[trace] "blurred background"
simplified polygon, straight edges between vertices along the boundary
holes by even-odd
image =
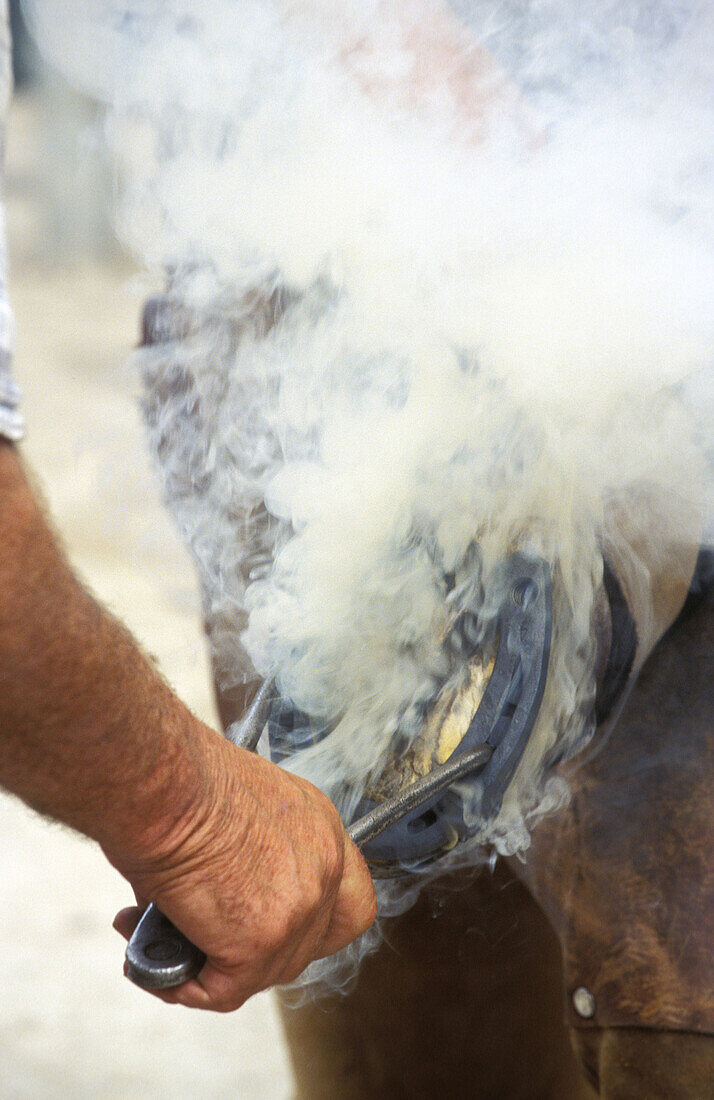
[[[125,621],[183,699],[204,721],[216,723],[193,568],[161,504],[158,482],[149,464],[138,408],[139,386],[129,359],[147,283],[118,247],[112,229],[111,174],[101,154],[101,120],[98,106],[75,92],[44,66],[25,30],[18,3],[12,3],[16,88],[7,134],[5,192],[10,258],[10,291],[17,324],[16,377],[23,390],[28,432],[23,451],[35,474],[74,566],[94,593]],[[215,1016],[167,1006],[132,986],[122,975],[123,943],[110,926],[115,911],[133,900],[128,885],[106,863],[95,845],[43,819],[0,791],[0,826],[4,839],[0,868],[0,928],[6,991],[0,1006],[0,1098],[122,1098],[285,1098],[291,1095],[290,1074],[274,1005],[269,993],[255,998],[236,1015]]]

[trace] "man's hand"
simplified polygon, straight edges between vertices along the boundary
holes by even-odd
[[[373,885],[362,856],[348,837],[333,804],[313,785],[205,731],[204,737],[213,763],[214,790],[206,793],[205,804],[164,851],[134,865],[107,854],[133,886],[139,899],[152,900],[209,958],[197,979],[155,994],[167,1002],[220,1011],[235,1010],[257,991],[294,980],[311,961],[340,950],[371,925],[377,913]],[[114,926],[128,939],[143,911],[138,907],[120,911]]]
[[[154,901],[209,958],[200,978],[162,996],[165,1000],[220,1010],[236,1008],[257,990],[293,979],[313,959],[340,949],[371,925],[375,915],[374,891],[365,863],[347,837],[334,805],[312,785],[229,743],[190,714],[124,628],[87,593],[70,570],[29,487],[14,447],[0,443],[0,784],[34,807],[97,840],[110,860],[133,885],[140,900]],[[117,920],[121,932],[130,933],[136,915],[125,911]]]

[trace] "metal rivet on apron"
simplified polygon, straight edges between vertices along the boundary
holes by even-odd
[[[579,1016],[585,1019],[590,1019],[594,1016],[596,1007],[594,995],[586,988],[580,985],[573,993],[572,996],[573,1005],[576,1012]]]

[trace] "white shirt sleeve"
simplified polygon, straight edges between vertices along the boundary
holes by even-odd
[[[7,254],[5,242],[5,229],[4,210],[0,206],[0,436],[16,442],[24,435],[24,422],[19,410],[20,392],[12,377],[11,368],[14,339],[14,322],[8,299],[6,275],[7,271]],[[12,84],[12,62],[7,0],[0,0],[0,167],[4,161],[5,125]]]

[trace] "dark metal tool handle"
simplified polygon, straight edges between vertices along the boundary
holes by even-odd
[[[206,961],[206,955],[188,940],[161,912],[153,903],[148,906],[132,936],[126,950],[126,972],[131,981],[145,989],[161,989],[173,987],[197,976]]]

